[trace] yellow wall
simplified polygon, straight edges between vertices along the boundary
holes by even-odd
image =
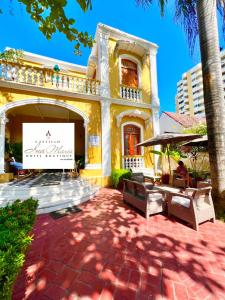
[[[19,91],[11,92],[5,88],[0,91],[0,106],[1,106],[7,103],[21,100],[32,99],[52,99],[64,102],[77,108],[83,112],[88,116],[90,121],[88,125],[88,135],[96,135],[100,136],[100,142],[101,140],[101,110],[100,103],[96,101],[90,101],[82,99],[76,99],[72,100],[65,97],[50,96],[48,95],[44,96],[40,96],[35,93],[27,93]],[[91,164],[97,164],[101,163],[101,144],[98,146],[88,147],[88,162]]]
[[[122,50],[118,51],[115,52],[116,40],[110,39],[109,40],[109,76],[111,97],[114,98],[120,98],[120,88],[119,67],[119,56],[123,54],[128,54],[139,60],[142,69],[141,76],[142,89],[143,101],[145,103],[150,103],[150,94],[151,90],[150,83],[150,67],[149,56],[145,56],[143,59],[137,55],[127,51]]]
[[[133,107],[117,105],[112,103],[111,108],[111,128],[116,128],[113,130],[111,130],[111,134],[112,164],[112,169],[117,169],[122,167],[122,147],[121,138],[122,134],[121,130],[123,129],[117,127],[116,120],[116,116],[122,112],[128,110],[134,109]],[[143,126],[143,131],[144,133],[143,138],[144,140],[149,138],[152,137],[152,126],[146,127],[143,119],[135,117],[130,117],[126,116],[122,118],[122,120],[121,125],[123,124],[124,123],[129,121],[138,123],[138,124]],[[152,156],[147,148],[144,148],[145,167],[151,168],[153,167],[152,162]],[[138,109],[150,115],[151,117],[151,113],[149,109],[142,109],[140,108]]]

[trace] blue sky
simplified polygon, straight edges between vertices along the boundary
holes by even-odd
[[[158,44],[159,48],[157,61],[158,69],[158,76],[159,94],[161,106],[161,111],[175,111],[175,105],[176,83],[181,77],[182,73],[199,62],[199,57],[198,44],[193,56],[191,58],[189,51],[184,32],[180,26],[174,23],[173,13],[174,9],[172,3],[168,6],[164,18],[160,16],[158,6],[154,5],[148,9],[144,9],[136,5],[134,0],[93,0],[93,10],[84,14],[78,6],[75,0],[70,0],[66,11],[70,17],[74,17],[77,21],[77,28],[80,30],[85,30],[94,36],[97,23],[101,22],[137,36],[141,37]],[[82,49],[82,57],[73,55],[73,44],[60,34],[56,34],[51,41],[46,40],[39,30],[37,25],[32,21],[22,5],[18,5],[16,0],[12,0],[10,5],[10,0],[2,0],[0,7],[4,13],[0,17],[1,21],[0,32],[0,52],[7,46],[24,50],[79,64],[86,65],[90,50],[86,49]],[[13,15],[9,12],[12,7]],[[220,41],[223,47],[224,42]]]

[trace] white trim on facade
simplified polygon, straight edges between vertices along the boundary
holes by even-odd
[[[110,114],[110,102],[106,101],[102,101],[101,104],[101,112],[102,132],[102,170],[103,176],[110,176],[111,174],[111,133]]]
[[[124,127],[127,125],[133,125],[139,128],[140,128],[140,133],[141,133],[140,137],[140,141],[141,143],[144,139],[144,130],[142,125],[136,122],[128,121],[126,122],[121,124],[121,140],[122,152],[121,152],[123,157],[124,155]],[[144,147],[141,147],[141,155],[144,155]]]
[[[149,126],[149,123],[150,115],[144,112],[137,109],[135,110],[129,110],[121,112],[120,114],[116,116],[117,123],[117,127],[120,127],[121,121],[122,123],[122,118],[126,116],[133,117],[137,117],[143,119],[145,121],[145,125],[148,126]]]
[[[24,58],[26,61],[39,63],[43,65],[47,64],[49,65],[53,65],[57,64],[62,68],[67,70],[76,71],[82,73],[86,73],[87,67],[85,66],[75,64],[57,59],[45,56],[32,53],[31,52],[23,51],[24,57]],[[11,47],[6,47],[5,50],[13,49]]]
[[[109,33],[111,37],[115,38],[116,39],[121,39],[122,36],[130,41],[139,43],[142,46],[147,49],[157,49],[158,47],[157,45],[144,39],[138,37],[127,33],[115,28],[109,26],[101,23],[98,23],[96,31],[103,30]],[[96,34],[97,36],[97,33]]]
[[[138,73],[138,87],[136,87],[141,89],[142,85],[142,81],[141,79],[142,75],[142,71],[141,62],[135,57],[129,54],[122,54],[120,55],[119,56],[119,74],[120,84],[122,84],[122,76],[121,61],[122,59],[126,59],[131,61],[135,63],[136,65],[137,63]]]
[[[85,170],[98,170],[102,168],[102,164],[86,164],[85,166]]]

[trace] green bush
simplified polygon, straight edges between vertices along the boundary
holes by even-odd
[[[16,200],[13,204],[0,209],[0,299],[4,299],[7,300],[12,298],[12,288],[18,274],[24,262],[25,258],[25,252],[32,240],[32,236],[30,235],[36,216],[36,210],[39,202],[31,198],[24,201]]]
[[[131,171],[130,171],[126,169],[116,169],[114,170],[113,170],[111,174],[112,184],[114,188],[117,188],[120,182],[121,184],[122,180],[123,179],[130,179],[132,175]]]

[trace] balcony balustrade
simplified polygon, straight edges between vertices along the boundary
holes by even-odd
[[[121,98],[134,101],[135,102],[142,102],[142,93],[141,89],[130,87],[126,87],[128,86],[121,85],[120,88],[120,94]]]
[[[123,156],[123,168],[128,169],[139,169],[144,168],[144,157],[142,156]]]
[[[17,64],[7,63],[0,62],[0,80],[14,82],[18,83],[31,85],[39,87],[56,89],[57,90],[62,90],[77,93],[91,95],[100,95],[100,82],[96,80],[93,80],[76,76],[73,76],[61,73],[55,73],[54,71],[40,68]]]

